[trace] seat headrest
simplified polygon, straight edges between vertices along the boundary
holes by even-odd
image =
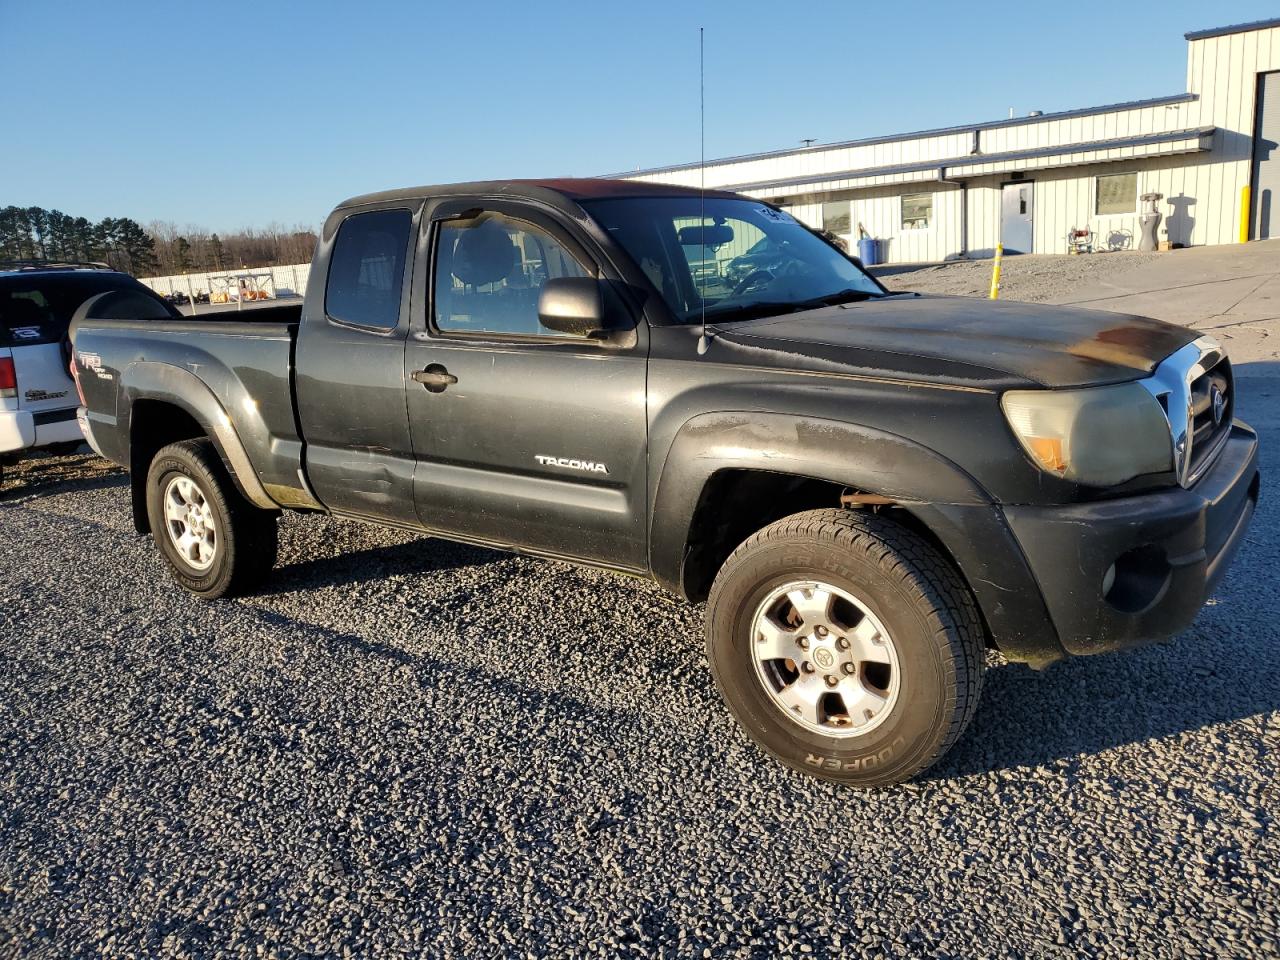
[[[518,257],[518,252],[509,234],[494,221],[485,221],[478,226],[463,231],[456,245],[451,269],[454,276],[466,285],[483,285],[501,281],[509,275]]]

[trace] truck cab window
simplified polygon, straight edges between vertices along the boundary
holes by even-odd
[[[442,222],[437,242],[434,293],[435,322],[438,330],[532,336],[565,336],[542,326],[538,318],[538,298],[548,278],[585,277],[592,275],[559,241],[537,226],[494,213],[484,213],[472,219]]]
[[[393,329],[399,322],[402,281],[411,227],[410,211],[397,209],[358,214],[348,217],[340,226],[331,257],[325,297],[325,310],[329,317],[342,322],[381,329]]]

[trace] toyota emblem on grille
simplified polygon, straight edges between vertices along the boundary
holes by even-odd
[[[1224,417],[1227,400],[1225,395],[1221,389],[1215,385],[1212,389],[1211,396],[1213,421],[1215,426],[1220,425]]]

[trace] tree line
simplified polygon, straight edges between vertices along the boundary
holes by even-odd
[[[155,253],[160,267],[158,275],[172,275],[193,272],[213,272],[287,264],[310,263],[317,240],[316,232],[302,225],[289,228],[274,223],[260,229],[249,228],[220,235],[195,225],[180,227],[171,222],[153,221],[145,227],[154,244]]]
[[[55,210],[32,207],[7,206],[0,209],[0,260],[25,260],[100,261],[136,276],[144,275],[158,267],[154,241],[138,223],[128,218],[104,218],[96,223]]]
[[[107,263],[116,269],[138,276],[172,275],[193,272],[212,272],[309,262],[317,240],[315,231],[301,224],[290,228],[274,223],[262,229],[245,229],[221,235],[194,224],[181,228],[172,222],[154,221],[144,227],[130,218],[104,218],[97,222],[38,207],[7,206],[0,209],[0,260],[51,260]]]

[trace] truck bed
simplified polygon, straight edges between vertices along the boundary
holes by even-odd
[[[214,439],[225,460],[240,474],[247,460],[267,498],[282,506],[309,502],[300,474],[302,447],[293,407],[293,361],[297,322],[280,322],[278,318],[298,315],[300,305],[232,311],[226,319],[202,316],[181,320],[86,319],[73,324],[71,332],[92,433],[107,458],[130,466],[130,444],[149,439],[135,436],[131,426],[151,420],[136,416],[135,403],[172,405],[197,421]],[[237,439],[243,450],[233,449]]]
[[[300,321],[303,304],[301,298],[288,301],[269,301],[258,303],[247,303],[239,307],[235,304],[197,304],[194,311],[189,303],[177,308],[193,321],[205,323],[237,320],[253,323],[276,323],[295,324]]]

